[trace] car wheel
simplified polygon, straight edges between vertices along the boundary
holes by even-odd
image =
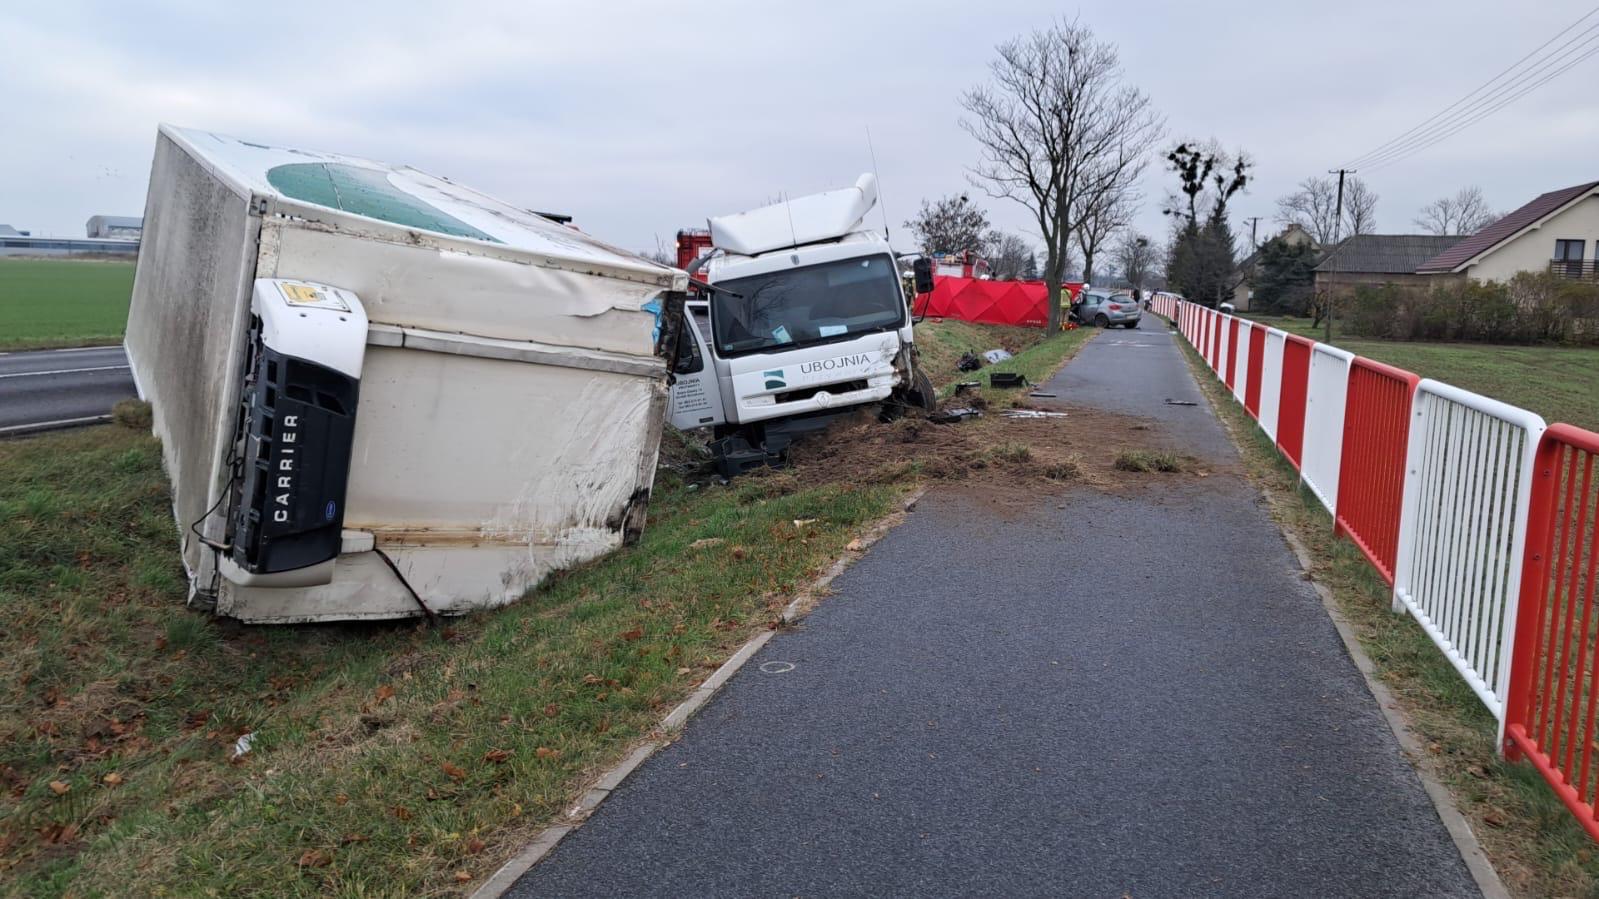
[[[1095,316],[1094,323],[1096,327],[1105,328],[1109,326],[1109,318],[1104,314],[1102,313]]]

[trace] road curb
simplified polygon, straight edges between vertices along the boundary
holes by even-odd
[[[621,762],[602,773],[559,822],[548,826],[470,894],[470,899],[497,899],[555,848],[560,841],[588,819],[604,800],[658,750],[670,744],[680,729],[777,633],[776,629],[766,629],[754,635],[662,720],[650,737],[636,745]],[[829,592],[827,586],[902,520],[926,492],[926,487],[915,488],[902,500],[899,509],[877,520],[864,533],[852,540],[846,551],[806,586],[785,607],[775,627],[792,626],[807,616]]]
[[[1306,581],[1313,589],[1405,756],[1410,763],[1484,899],[1510,899],[1510,895],[1449,790],[1443,783],[1436,768],[1392,693],[1378,676],[1375,664],[1367,654],[1329,587],[1314,578],[1312,555],[1302,541],[1281,524],[1279,503],[1258,479],[1246,475],[1270,510],[1273,523],[1296,559]],[[1201,392],[1206,398],[1215,417],[1241,455],[1246,457],[1243,441],[1230,420],[1217,406],[1212,394],[1200,384]],[[1183,356],[1193,377],[1198,380],[1193,359],[1185,352]]]

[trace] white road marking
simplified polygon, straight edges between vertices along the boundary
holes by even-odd
[[[43,430],[58,427],[109,421],[112,415],[101,415],[24,424],[4,427],[0,427],[0,435],[15,432],[29,430]]]
[[[29,372],[5,373],[0,375],[0,379],[50,375],[54,375],[130,369],[130,365],[125,364],[121,365],[114,365]]]

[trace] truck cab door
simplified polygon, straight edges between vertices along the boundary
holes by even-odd
[[[701,304],[689,304],[686,308],[677,352],[674,357],[672,370],[675,379],[669,391],[669,421],[677,429],[686,430],[723,424],[726,419],[714,364],[704,337],[709,328],[708,310]]]

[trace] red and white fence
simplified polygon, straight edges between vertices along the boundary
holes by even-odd
[[[1269,437],[1334,519],[1335,533],[1348,537],[1392,587],[1393,610],[1411,615],[1499,722],[1501,747],[1508,757],[1528,759],[1596,841],[1599,836],[1599,563],[1599,434],[1562,424],[1548,425],[1536,414],[1310,340],[1163,294],[1152,308],[1168,319]]]

